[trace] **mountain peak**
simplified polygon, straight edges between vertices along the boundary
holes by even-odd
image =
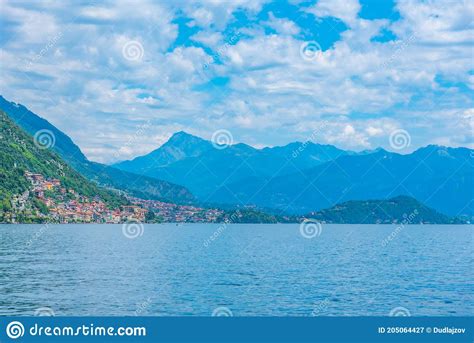
[[[178,131],[171,136],[163,145],[149,153],[149,154],[137,157],[129,161],[124,161],[116,164],[113,166],[126,171],[136,170],[135,171],[142,174],[149,170],[151,165],[162,167],[189,157],[195,157],[212,147],[211,142],[205,140],[201,138],[188,133],[184,131]]]
[[[191,144],[208,143],[207,141],[201,138],[191,134],[184,131],[179,131],[175,133],[174,133],[163,146],[180,146],[187,145]]]
[[[180,131],[178,131],[174,133],[171,137],[171,138],[176,137],[176,138],[179,137],[197,137],[193,135],[182,130]]]

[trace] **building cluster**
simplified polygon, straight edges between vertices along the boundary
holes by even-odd
[[[47,214],[38,214],[38,216],[61,223],[121,223],[129,221],[147,222],[147,212],[153,212],[154,221],[165,222],[193,222],[197,223],[216,222],[222,218],[224,211],[217,209],[207,209],[189,205],[181,205],[153,200],[148,200],[132,197],[127,197],[131,205],[115,209],[111,209],[97,196],[93,198],[81,195],[69,188],[62,186],[60,179],[49,179],[41,174],[25,171],[25,177],[31,184],[31,189],[19,196],[16,201],[24,209],[31,196],[39,200],[49,209]]]
[[[62,194],[66,194],[66,189],[61,187],[60,180],[56,179],[46,179],[42,174],[36,173],[32,173],[26,170],[25,175],[26,179],[31,182],[32,186],[32,193],[37,197],[44,200],[44,191],[51,191],[54,189],[59,188],[59,190]],[[73,190],[69,190],[73,192]]]
[[[103,201],[98,197],[91,198],[78,194],[72,189],[68,189],[61,186],[60,180],[56,179],[47,179],[42,174],[32,173],[26,170],[25,177],[32,183],[31,194],[45,204],[50,214],[44,216],[61,223],[81,222],[90,223],[120,223],[130,221],[137,221],[144,222],[148,210],[136,205],[128,206],[123,206],[119,209],[109,209]],[[25,192],[21,197],[22,202],[26,202],[29,196],[29,192]]]
[[[135,198],[128,198],[134,204],[152,211],[159,217],[161,221],[168,222],[192,222],[196,223],[215,222],[224,215],[224,211],[217,209],[207,209],[189,205],[180,205],[154,200],[146,200]]]

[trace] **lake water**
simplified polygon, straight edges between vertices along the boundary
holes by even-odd
[[[440,315],[455,316],[472,315],[474,287],[473,266],[473,226],[407,226],[398,228],[392,225],[324,225],[314,238],[303,238],[298,224],[273,225],[164,224],[130,228],[124,234],[121,225],[0,225],[0,315],[26,315],[54,313],[58,315],[147,315],[170,316],[187,315],[208,316],[212,314],[242,316],[296,316],[329,315],[358,316],[400,314],[409,314],[413,316]]]

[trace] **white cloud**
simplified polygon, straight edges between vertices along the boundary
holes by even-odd
[[[215,48],[218,44],[222,42],[223,40],[222,34],[220,32],[216,32],[208,31],[202,30],[204,31],[199,31],[199,32],[192,36],[192,38],[194,41],[202,43],[207,46]]]
[[[85,17],[102,20],[109,20],[116,19],[117,17],[117,12],[113,10],[115,9],[110,8],[100,7],[96,7],[90,6],[92,7],[86,7],[81,10],[81,14]]]
[[[0,50],[2,81],[0,93],[12,100],[25,104],[69,134],[93,160],[112,161],[117,150],[124,159],[153,150],[173,132],[182,129],[207,137],[218,128],[230,128],[236,140],[248,141],[256,145],[278,145],[307,137],[324,122],[326,127],[317,138],[320,142],[335,144],[344,148],[361,149],[388,146],[388,136],[396,127],[410,131],[413,147],[438,142],[453,145],[472,146],[472,100],[473,78],[472,45],[473,41],[472,2],[428,2],[400,1],[397,5],[401,17],[398,21],[361,19],[357,15],[361,7],[357,1],[320,1],[306,10],[321,18],[329,16],[339,18],[349,27],[334,44],[310,61],[300,55],[301,33],[310,31],[313,26],[300,27],[290,19],[268,12],[268,20],[259,23],[257,16],[265,2],[244,0],[231,2],[213,1],[180,3],[179,8],[170,3],[142,2],[139,7],[128,1],[109,2],[101,6],[52,4],[2,3],[1,18],[9,34]],[[182,46],[174,46],[179,31],[175,19],[183,15],[189,18],[197,31]],[[137,41],[143,46],[143,57],[137,61],[124,58],[123,47],[129,41]],[[138,126],[149,121],[151,127],[142,133],[140,144],[126,145]],[[377,42],[372,39],[388,28],[398,36],[395,41]],[[238,27],[235,11],[244,11],[251,22]],[[229,45],[229,24],[241,34]],[[206,45],[206,50],[193,45],[193,41]],[[219,85],[217,80],[227,80],[226,87]],[[215,62],[208,49],[220,57]],[[272,34],[264,33],[267,27],[273,28]]]
[[[339,19],[350,26],[356,22],[358,12],[359,12],[361,7],[358,0],[319,0],[312,8],[308,9],[308,12],[312,13],[319,17],[334,17]]]
[[[204,28],[214,27],[218,30],[223,30],[226,26],[234,17],[234,12],[237,10],[246,10],[250,14],[257,14],[267,0],[235,0],[231,1],[209,0],[207,1],[191,1],[180,4],[184,7],[180,8],[185,12],[187,16],[193,19],[195,25]]]
[[[271,11],[269,14],[269,19],[266,24],[270,27],[274,29],[277,33],[287,35],[295,35],[299,33],[300,32],[300,28],[292,21],[287,19],[278,18],[277,19]]]
[[[402,0],[397,2],[397,7],[403,19],[399,22],[393,23],[392,30],[401,36],[406,36],[415,33],[419,42],[425,44],[447,45],[460,44],[472,44],[474,41],[474,26],[473,22],[474,12],[474,3],[468,0],[454,1],[428,1],[424,2],[409,0]]]

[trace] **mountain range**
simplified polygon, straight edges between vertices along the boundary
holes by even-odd
[[[184,185],[188,188],[202,201],[230,202],[213,196],[215,192],[227,185],[236,183],[249,178],[270,178],[295,173],[333,160],[342,155],[352,154],[330,145],[322,145],[309,142],[301,143],[292,143],[282,147],[277,147],[257,149],[242,143],[228,146],[224,149],[216,149],[211,142],[184,132],[177,132],[167,142],[157,149],[146,155],[138,157],[130,161],[126,161],[113,165],[118,169],[165,180]]]
[[[262,206],[276,208],[289,212],[301,213],[323,209],[348,200],[386,199],[400,195],[410,196],[443,213],[454,216],[461,215],[472,215],[474,211],[472,200],[474,187],[472,150],[464,148],[450,148],[435,146],[427,146],[407,155],[402,155],[382,150],[365,155],[342,156],[334,160],[300,172],[273,178],[249,178],[220,187],[212,196],[213,201],[226,201],[230,198],[245,204],[250,202]]]
[[[353,201],[386,200],[400,196],[411,197],[447,216],[474,216],[473,193],[473,150],[466,148],[453,148],[431,145],[419,149],[409,154],[399,154],[381,149],[359,152],[343,150],[331,145],[318,144],[311,142],[295,142],[282,146],[258,149],[242,143],[216,148],[212,142],[182,131],[173,134],[167,142],[148,154],[109,166],[88,160],[77,145],[64,133],[45,120],[21,105],[6,100],[0,96],[0,106],[19,126],[32,135],[39,130],[51,130],[56,140],[53,149],[70,165],[88,179],[101,185],[122,190],[132,195],[146,199],[156,199],[179,203],[216,204],[226,208],[254,207],[268,209],[276,214],[301,215],[330,208],[342,203]]]
[[[247,205],[277,209],[284,213],[299,214],[324,209],[349,200],[387,199],[401,195],[412,197],[442,213],[453,216],[474,214],[473,193],[474,188],[473,165],[473,150],[466,148],[453,148],[430,145],[404,155],[380,149],[358,153],[342,150],[330,145],[322,145],[309,142],[296,142],[280,147],[257,149],[245,144],[236,144],[223,149],[216,149],[211,142],[183,132],[178,132],[159,148],[144,156],[118,163],[115,167],[126,171],[158,178],[183,185],[191,190],[201,201],[224,204]]]

